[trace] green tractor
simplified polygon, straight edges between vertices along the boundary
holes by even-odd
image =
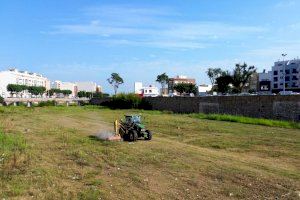
[[[125,115],[125,121],[121,120],[119,124],[119,133],[121,137],[122,137],[124,141],[135,141],[140,138],[144,138],[146,140],[150,140],[152,139],[152,135],[151,131],[145,129],[145,125],[141,123],[141,116],[139,115]]]

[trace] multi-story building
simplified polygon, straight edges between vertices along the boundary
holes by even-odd
[[[196,84],[196,83],[195,79],[191,78],[186,77],[188,76],[179,75],[173,78],[170,78],[168,82],[168,90],[170,94],[175,93],[177,92],[174,90],[174,86],[177,84],[181,83]]]
[[[288,91],[292,91],[299,92],[300,90],[300,59],[295,59],[291,60],[283,61],[278,61],[274,63],[274,66],[272,66],[272,70],[268,72],[259,73],[259,90],[262,92],[273,92],[277,93],[278,92],[283,91],[285,84],[285,90]]]
[[[14,84],[30,86],[40,86],[45,87],[47,91],[48,90],[50,89],[50,81],[45,77],[39,74],[25,71],[20,71],[14,68],[4,71],[0,72],[0,95],[5,98],[10,96],[11,95],[7,90],[7,85],[10,84]],[[29,97],[29,93],[25,91],[20,94],[23,97]]]
[[[283,90],[285,85],[285,89],[291,91],[300,91],[300,59],[296,59],[292,60],[282,61],[275,62],[273,67],[272,68],[272,89],[274,92],[278,92]]]
[[[259,76],[259,86],[258,91],[264,93],[271,93],[272,89],[272,71],[270,71],[266,72],[265,69],[263,72],[258,74]]]
[[[147,86],[142,86],[144,85],[140,82],[135,82],[134,87],[135,94],[137,94],[144,97],[154,97],[159,96],[159,89],[155,86],[151,85]]]
[[[199,96],[206,96],[208,93],[209,92],[212,90],[212,85],[202,84],[201,83],[198,87],[198,90]]]
[[[75,83],[69,82],[64,82],[56,80],[57,81],[52,82],[51,87],[55,89],[66,90],[68,90],[72,91],[72,95],[71,93],[69,97],[75,97],[77,94],[77,85]]]
[[[77,82],[75,83],[77,86],[77,90],[79,91],[92,92],[96,92],[97,90],[97,84],[93,82]]]

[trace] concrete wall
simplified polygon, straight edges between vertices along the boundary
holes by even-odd
[[[300,95],[278,96],[280,95],[272,96],[267,96],[221,96],[199,97],[153,97],[155,98],[148,97],[143,99],[151,105],[153,110],[166,110],[175,112],[180,113],[203,113],[208,114],[212,113],[225,114],[237,115],[253,117],[260,118],[264,118],[285,120],[296,121],[300,122]],[[93,105],[100,105],[112,99],[108,98],[103,98],[99,99],[95,98],[90,101]]]
[[[165,97],[149,98],[145,98],[147,102],[151,105],[153,110],[167,110],[175,112],[184,113],[204,113],[208,114],[213,113],[225,114],[238,115],[261,118],[279,119],[284,120],[300,121],[300,95],[294,95],[290,96],[222,96],[200,97]]]

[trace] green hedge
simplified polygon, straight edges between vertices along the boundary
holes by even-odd
[[[52,100],[53,101],[47,100],[49,101],[43,101],[39,102],[37,106],[40,107],[51,106],[55,106],[56,105],[56,101]]]
[[[121,93],[112,97],[110,101],[105,102],[100,105],[105,106],[106,106],[113,109],[148,109],[150,110],[152,108],[150,104],[143,98],[136,94],[132,93],[124,94],[126,93]]]

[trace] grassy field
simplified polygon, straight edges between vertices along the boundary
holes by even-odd
[[[300,129],[283,128],[194,118],[189,115],[181,115],[171,114],[154,111],[111,110],[97,107],[52,107],[36,108],[14,107],[0,107],[0,199],[277,199],[300,199]],[[111,131],[113,127],[113,120],[120,118],[124,113],[141,113],[148,128],[154,132],[153,141],[147,141],[141,140],[135,143],[98,141],[94,136],[101,131]]]

